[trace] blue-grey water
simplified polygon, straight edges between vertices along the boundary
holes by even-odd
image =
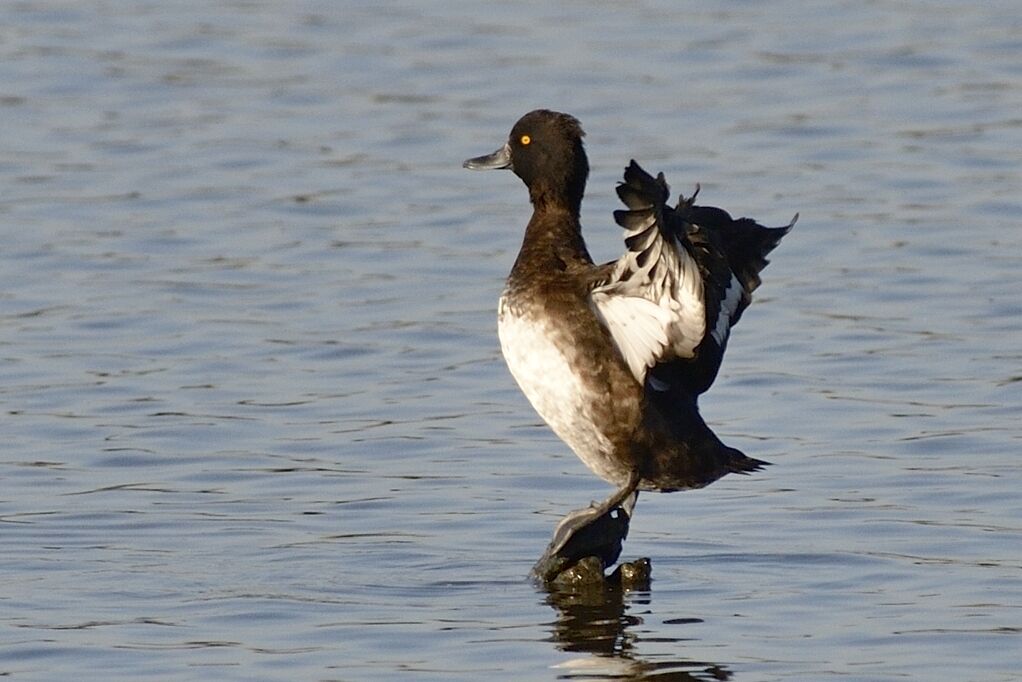
[[[402,2],[8,2],[0,8],[0,674],[13,680],[937,680],[1021,680],[1022,662],[1022,15],[1016,2]],[[583,216],[592,252],[605,261],[621,251],[613,186],[630,157],[668,177],[677,192],[702,184],[701,200],[778,225],[801,211],[801,220],[774,255],[756,302],[743,318],[702,412],[725,441],[775,465],[751,477],[729,477],[699,492],[642,496],[624,556],[653,558],[652,589],[591,599],[550,597],[524,578],[561,515],[609,492],[536,418],[503,366],[495,337],[495,302],[529,216],[526,192],[513,174],[464,172],[461,160],[498,148],[518,115],[538,106],[570,111],[584,122],[593,170]]]

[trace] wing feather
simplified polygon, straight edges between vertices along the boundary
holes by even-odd
[[[626,253],[614,264],[608,283],[594,289],[590,297],[595,308],[637,381],[644,383],[649,368],[670,357],[691,357],[707,331],[702,280],[697,263],[665,221],[663,213],[669,189],[662,175],[654,179],[633,162],[626,170],[625,181],[618,186],[618,194],[629,210],[614,211],[615,219],[625,230]]]
[[[642,382],[649,367],[653,366],[663,354],[668,342],[666,331],[671,321],[670,312],[651,301],[642,297],[616,294],[611,290],[593,291],[592,300],[599,317],[611,334],[612,338],[637,380]]]
[[[694,206],[695,196],[681,199],[676,209],[666,204],[670,191],[662,173],[655,178],[632,161],[616,191],[627,209],[614,211],[615,220],[625,231],[626,252],[616,261],[601,268],[599,281],[592,281],[591,302],[636,380],[660,391],[673,384],[696,396],[710,386],[717,372],[731,329],[749,304],[767,256],[794,223],[778,228],[766,228],[747,218],[735,219],[719,208]]]

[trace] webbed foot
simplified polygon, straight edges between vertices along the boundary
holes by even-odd
[[[559,523],[545,552],[532,569],[532,575],[547,585],[580,563],[583,559],[594,558],[596,562],[588,562],[577,571],[578,575],[570,574],[565,578],[570,582],[589,581],[596,565],[601,578],[605,568],[613,565],[620,555],[623,542],[627,536],[631,518],[637,499],[638,476],[633,476],[631,480],[602,503],[571,512]]]

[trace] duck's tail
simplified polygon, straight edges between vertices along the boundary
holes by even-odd
[[[772,463],[750,457],[746,455],[737,449],[725,446],[726,452],[728,458],[727,467],[730,473],[747,474],[758,471]]]

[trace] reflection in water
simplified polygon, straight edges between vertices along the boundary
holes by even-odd
[[[642,617],[626,613],[626,594],[630,605],[650,605],[652,595],[648,590],[634,591],[611,585],[599,585],[568,589],[552,589],[545,600],[557,611],[557,619],[553,626],[553,640],[563,651],[590,654],[561,664],[559,679],[593,679],[679,681],[730,680],[733,674],[721,665],[682,659],[666,660],[645,660],[636,652],[636,643],[641,641],[634,628],[643,624]],[[665,638],[658,636],[656,642],[665,643]]]

